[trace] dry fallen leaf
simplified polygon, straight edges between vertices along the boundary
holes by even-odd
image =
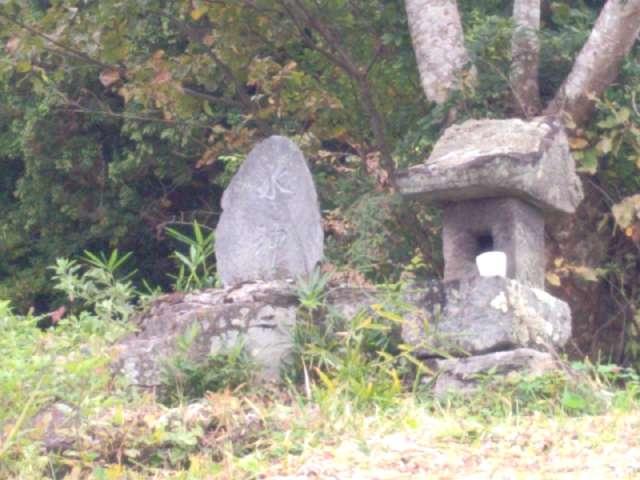
[[[205,4],[191,11],[191,18],[195,21],[197,21],[204,16],[207,12],[208,8]]]
[[[634,221],[640,218],[640,194],[636,194],[625,198],[620,202],[616,204],[612,207],[612,212],[616,222],[621,229],[625,229],[630,226],[631,226]]]
[[[104,87],[108,87],[114,84],[120,80],[120,74],[119,70],[115,69],[108,69],[102,71],[99,75],[99,79]]]
[[[16,52],[18,48],[20,43],[20,39],[17,37],[12,37],[6,42],[5,47],[6,52],[12,55]]]
[[[62,319],[66,312],[66,308],[64,305],[49,314],[53,324],[56,324]]]
[[[557,287],[561,286],[561,281],[560,277],[556,274],[552,272],[548,272],[546,275],[546,279],[549,284],[553,286]]]
[[[152,85],[161,85],[169,82],[172,78],[171,74],[172,73],[167,70],[163,70],[159,72],[158,72],[152,81]]]
[[[580,150],[585,148],[589,146],[589,142],[584,138],[578,137],[571,137],[569,140],[569,144],[572,150]]]

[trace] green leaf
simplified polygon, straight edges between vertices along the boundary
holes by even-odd
[[[581,411],[585,409],[587,405],[586,399],[582,396],[576,393],[566,390],[565,390],[562,397],[561,401],[564,408],[571,410],[577,411]]]
[[[620,108],[616,113],[616,117],[615,117],[618,124],[622,124],[626,123],[629,119],[631,114],[631,110],[630,109],[626,107],[625,107]]]
[[[616,116],[612,115],[609,116],[603,120],[597,123],[597,125],[599,128],[608,130],[614,128],[618,123]]]
[[[558,24],[563,24],[567,23],[570,19],[571,9],[568,4],[557,2],[553,2],[551,6],[552,12],[553,21]]]
[[[576,159],[580,160],[576,169],[579,172],[588,174],[593,175],[597,172],[599,164],[598,160],[598,156],[595,149],[591,149],[583,152],[582,151],[580,156],[576,155]]]
[[[174,254],[185,266],[187,266],[191,267],[192,265],[192,261],[183,254],[179,252],[175,251]]]
[[[18,61],[15,67],[17,72],[20,73],[26,73],[31,71],[32,67],[31,63],[28,61]]]
[[[213,117],[214,115],[214,113],[209,102],[208,101],[204,101],[203,104],[203,110],[208,116]]]

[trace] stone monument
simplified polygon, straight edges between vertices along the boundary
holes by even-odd
[[[302,152],[290,139],[280,136],[273,136],[255,146],[231,181],[222,198],[223,212],[216,230],[216,249],[217,267],[225,288],[167,295],[158,299],[135,319],[140,330],[119,342],[114,369],[122,373],[134,385],[160,389],[166,362],[181,351],[181,339],[191,331],[197,332],[187,350],[188,358],[195,363],[205,362],[208,357],[240,344],[248,351],[256,365],[254,374],[257,381],[276,380],[292,351],[292,331],[296,322],[298,301],[295,291],[295,279],[311,272],[323,256],[323,230],[315,186]]]
[[[400,173],[395,180],[402,194],[439,203],[443,209],[445,282],[433,280],[409,290],[406,297],[409,313],[405,316],[402,334],[405,342],[415,347],[416,354],[435,362],[440,372],[436,382],[436,394],[471,389],[478,373],[520,371],[538,374],[555,367],[551,351],[564,345],[571,336],[571,314],[567,304],[544,291],[544,219],[573,212],[583,196],[562,126],[550,117],[530,120],[473,120],[447,130],[426,163]],[[258,380],[277,380],[280,368],[287,363],[292,351],[292,329],[297,322],[298,305],[293,278],[309,273],[322,257],[323,241],[320,213],[313,181],[303,156],[294,143],[283,137],[272,137],[254,147],[223,195],[223,213],[216,232],[216,257],[225,288],[186,293],[174,293],[159,299],[136,319],[140,330],[121,341],[115,367],[136,385],[160,389],[163,366],[180,348],[181,338],[194,327],[198,332],[187,353],[196,364],[241,341],[255,360]],[[378,301],[376,289],[346,286],[328,291],[326,302],[330,309],[348,317]],[[475,265],[476,255],[498,249],[508,260],[503,276],[481,277]]]
[[[525,369],[530,361],[552,365],[550,359],[528,349],[544,352],[564,346],[571,334],[571,314],[566,303],[544,292],[544,218],[573,213],[583,197],[581,183],[576,174],[564,129],[558,119],[539,117],[528,121],[519,119],[497,120],[471,120],[446,130],[426,162],[398,174],[395,180],[399,190],[405,196],[440,204],[443,212],[444,283],[432,281],[428,287],[414,290],[412,302],[423,306],[415,314],[408,317],[403,328],[403,338],[426,357],[452,356],[457,357],[480,356],[475,364],[472,357],[459,362],[448,360],[439,365],[450,373],[448,385],[459,386],[461,371],[468,374],[499,366],[500,362],[515,360],[518,369]],[[476,266],[476,256],[488,251],[502,251],[507,261],[506,276],[482,278]]]
[[[229,286],[257,280],[265,281],[298,277],[310,273],[323,256],[323,234],[322,223],[315,186],[310,172],[301,150],[288,137],[272,136],[254,147],[233,178],[222,197],[222,214],[216,230],[216,247],[217,269],[224,285]]]

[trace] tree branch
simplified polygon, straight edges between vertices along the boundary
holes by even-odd
[[[82,60],[88,63],[103,69],[115,69],[124,72],[124,68],[121,66],[114,67],[113,65],[109,65],[91,57],[85,53],[63,44],[52,38],[48,35],[28,25],[13,17],[0,12],[0,17],[4,18],[11,23],[16,25],[34,35],[44,39],[61,50],[53,50],[54,52],[62,55],[66,54]]]
[[[320,53],[350,76],[355,78],[358,74],[357,66],[352,62],[348,55],[344,52],[340,46],[340,42],[333,36],[325,26],[311,15],[299,1],[293,0],[280,0],[285,12],[294,23],[299,31],[306,45]],[[317,32],[333,52],[322,47],[313,41],[305,31],[305,27]]]
[[[57,48],[48,50],[53,53],[78,59],[104,70],[117,70],[123,78],[127,78],[127,71],[125,65],[110,65],[94,58],[72,47],[67,46],[34,28],[17,19],[0,12],[0,17],[16,25],[30,33],[43,39]],[[229,67],[225,64],[209,49],[208,54],[220,69],[223,75],[229,82],[233,83],[241,105],[253,114],[257,126],[264,133],[270,133],[270,130],[264,121],[258,118],[255,114],[255,105],[246,93],[242,84],[233,73]],[[181,91],[186,95],[211,101],[217,103],[223,103],[229,106],[239,106],[227,99],[214,96],[185,85],[180,85]],[[146,121],[152,121],[147,117],[136,119]],[[122,116],[112,112],[109,116]],[[80,113],[90,113],[88,112],[77,112]]]
[[[544,111],[548,114],[557,114],[564,113],[571,117],[577,125],[587,120],[593,108],[595,98],[599,97],[607,87],[611,85],[617,76],[623,60],[635,42],[640,31],[640,0],[608,0],[604,6],[588,39],[576,59],[572,69],[553,100]]]
[[[335,34],[318,18],[310,13],[300,0],[280,0],[285,12],[291,19],[301,35],[306,45],[320,53],[342,70],[353,80],[358,92],[358,100],[367,116],[374,138],[375,146],[381,153],[382,166],[386,172],[388,179],[392,180],[395,169],[395,165],[391,156],[391,150],[386,138],[386,124],[376,105],[375,100],[368,77],[370,68],[363,68],[342,48],[342,44]],[[317,33],[327,45],[328,49],[318,45],[305,32],[305,27]]]
[[[470,62],[469,56],[464,44],[464,35],[456,0],[405,0],[405,4],[411,36],[423,89],[428,99],[439,104],[444,103],[448,97],[450,92],[462,88],[464,71]],[[475,70],[472,66],[467,72],[475,78]]]
[[[513,16],[515,27],[512,38],[512,59],[510,79],[516,107],[524,117],[529,118],[538,114],[541,110],[541,103],[538,84],[539,45],[538,34],[540,23],[541,0],[514,0]]]
[[[239,102],[242,107],[253,115],[253,118],[258,128],[263,134],[267,135],[271,133],[271,129],[267,123],[258,117],[258,109],[256,104],[251,99],[246,91],[246,87],[233,71],[216,53],[211,47],[207,47],[205,53],[215,64],[220,70],[226,81],[233,85]],[[202,36],[200,31],[197,31],[188,23],[175,18],[171,20],[176,27],[192,42],[202,43]],[[216,97],[213,97],[205,93],[183,86],[183,91],[188,94],[205,99],[209,99],[215,101]]]

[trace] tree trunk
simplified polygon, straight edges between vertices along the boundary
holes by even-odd
[[[625,55],[630,51],[640,31],[640,0],[608,0],[601,12],[587,41],[578,55],[572,69],[553,100],[545,110],[545,114],[564,114],[576,124],[586,123],[589,119],[596,99],[615,81]],[[617,305],[616,300],[605,281],[585,282],[573,275],[563,279],[560,289],[550,291],[569,302],[573,313],[575,354],[585,354],[597,358],[601,355],[614,361],[621,361],[624,351],[624,336],[625,306]],[[604,265],[609,255],[610,236],[600,233],[594,227],[609,210],[609,206],[603,203],[598,190],[585,184],[585,198],[574,216],[560,224],[549,226],[548,261],[551,269],[555,258],[562,258],[574,265],[596,268]]]
[[[606,263],[609,247],[610,235],[604,234],[594,227],[609,209],[603,197],[591,182],[584,182],[585,197],[575,214],[553,219],[547,223],[545,230],[547,235],[545,244],[546,256],[546,272],[558,273],[561,278],[561,285],[556,286],[548,284],[547,289],[551,294],[566,301],[571,307],[573,322],[572,342],[568,347],[568,351],[578,359],[588,355],[595,359],[601,351],[616,360],[621,352],[609,349],[617,342],[610,339],[619,335],[618,324],[606,332],[598,333],[601,326],[605,324],[613,312],[607,312],[610,303],[607,298],[606,285],[601,281],[596,282],[586,281],[574,273],[568,272],[562,274],[558,272],[556,262],[564,262],[560,269],[565,264],[592,269],[600,268]]]
[[[540,25],[540,18],[541,4],[540,0],[514,0],[513,16],[515,27],[512,39],[512,61],[510,79],[516,109],[523,117],[530,118],[538,114],[541,110],[541,103],[539,94],[538,81],[539,47],[538,32]]]
[[[566,113],[578,124],[587,120],[593,108],[594,100],[616,79],[624,56],[629,52],[640,32],[640,0],[607,0],[587,41],[578,56],[570,73],[545,112],[549,114]]]
[[[456,0],[406,0],[405,3],[411,36],[423,89],[428,99],[437,103],[443,103],[448,97],[450,92],[461,88],[464,79],[465,69],[470,61],[464,42],[462,26]],[[475,76],[474,70],[470,69],[468,74]]]

